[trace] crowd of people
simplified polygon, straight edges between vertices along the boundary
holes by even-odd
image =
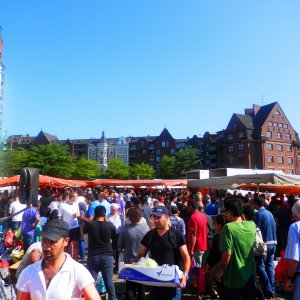
[[[181,291],[191,279],[191,268],[196,269],[196,299],[200,299],[204,293],[227,300],[244,299],[271,299],[275,297],[274,261],[284,249],[287,262],[286,277],[283,283],[285,291],[294,293],[294,299],[300,299],[300,203],[294,196],[249,193],[244,196],[236,192],[232,194],[218,191],[205,195],[198,191],[176,190],[161,190],[135,189],[120,190],[103,188],[99,189],[88,188],[84,190],[68,189],[61,192],[47,190],[22,213],[13,215],[27,207],[20,202],[16,193],[10,196],[6,193],[1,195],[0,211],[4,216],[15,215],[7,224],[15,233],[20,230],[25,251],[38,250],[39,255],[29,267],[20,272],[17,286],[19,299],[44,299],[44,295],[57,297],[56,284],[68,285],[65,281],[68,276],[70,287],[63,291],[71,297],[84,295],[86,299],[101,299],[93,284],[101,272],[109,299],[117,299],[112,273],[118,274],[119,260],[128,263],[138,262],[142,257],[149,256],[159,264],[178,265],[183,272],[177,288],[167,287],[147,287],[148,299],[181,299]],[[126,280],[126,299],[145,299],[145,285]],[[258,228],[267,250],[262,254],[256,255],[254,249]],[[37,235],[41,235],[41,243],[37,239]],[[35,243],[39,243],[37,247],[31,247]],[[44,273],[44,278],[37,274]]]

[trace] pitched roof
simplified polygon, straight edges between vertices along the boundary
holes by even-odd
[[[277,103],[278,102],[274,102],[267,105],[261,106],[259,110],[256,115],[255,115],[253,119],[253,123],[255,128],[261,127],[266,120],[269,115],[274,107]]]
[[[248,115],[244,115],[235,113],[234,115],[238,118],[245,128],[250,129],[254,129],[253,122],[253,121],[252,117]]]

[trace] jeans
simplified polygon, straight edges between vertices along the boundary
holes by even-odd
[[[267,255],[262,256],[257,258],[257,274],[266,292],[273,293],[275,293],[274,278],[274,266],[273,264],[275,251],[276,249],[276,245],[268,245]]]
[[[13,231],[17,231],[21,225],[22,222],[20,221],[12,221],[11,225],[12,223],[12,229]]]
[[[240,299],[247,300],[255,300],[256,298],[256,286],[254,274],[253,276],[252,274],[247,283],[244,287],[239,289],[237,288],[226,288],[225,286],[225,299],[228,300],[242,300]]]
[[[80,259],[84,260],[83,259],[85,258],[85,242],[82,238],[79,242],[79,253]]]
[[[35,234],[22,234],[22,239],[24,246],[24,252],[26,252],[26,251],[30,246],[32,244],[35,242]]]
[[[116,298],[115,288],[113,280],[113,256],[99,254],[95,256],[89,257],[87,263],[87,267],[94,279],[96,281],[98,274],[98,272],[101,272],[104,280],[105,287],[108,293],[108,299],[111,300],[115,300]]]
[[[181,298],[181,289],[177,288],[169,287],[157,287],[151,286],[150,289],[150,293],[149,300],[180,300]]]
[[[295,290],[294,288],[293,296],[293,300],[297,300],[300,299],[300,275],[296,275],[294,282]]]

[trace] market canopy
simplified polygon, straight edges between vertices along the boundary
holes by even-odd
[[[92,185],[97,186],[97,185],[112,186],[131,186],[136,187],[145,186],[149,187],[156,186],[186,186],[187,184],[187,180],[183,179],[173,180],[126,180],[106,179],[101,179],[103,180],[99,180],[91,181],[87,182],[88,185]]]
[[[72,180],[52,177],[43,175],[39,175],[39,186],[42,187],[71,187],[83,187],[87,186],[87,183],[83,181],[77,180]],[[20,177],[21,176],[17,175],[15,176],[9,177],[2,179],[0,179],[0,187],[13,186],[18,186],[20,183]]]
[[[219,177],[216,177],[205,179],[188,180],[188,188],[199,188],[222,189],[253,189],[261,191],[277,192],[292,193],[300,193],[300,175],[279,174],[273,173],[269,173],[265,174],[259,174],[239,175]]]

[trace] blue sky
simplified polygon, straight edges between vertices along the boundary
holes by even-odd
[[[114,0],[56,0],[46,1],[0,0],[0,23],[3,41],[3,62],[5,70],[3,131],[7,130],[7,134],[25,134],[36,135],[41,129],[62,139],[100,137],[103,129],[107,137],[157,135],[166,127],[175,138],[184,138],[210,131],[225,129],[233,112],[244,113],[244,109],[256,104],[265,104],[278,101],[294,128],[300,133],[299,100],[300,96],[300,1],[221,0],[217,1],[138,0],[134,1]]]

